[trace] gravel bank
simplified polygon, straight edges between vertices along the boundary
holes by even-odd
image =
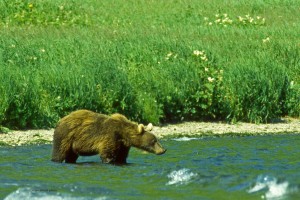
[[[278,123],[266,124],[236,123],[238,124],[228,124],[220,122],[187,122],[176,124],[169,124],[162,126],[155,126],[152,132],[160,138],[169,137],[191,136],[212,135],[224,135],[228,134],[237,135],[273,134],[286,133],[296,133],[300,134],[300,119],[292,119],[284,119],[283,122]],[[38,130],[16,131],[11,131],[7,133],[0,133],[0,145],[4,145],[17,146],[28,144],[51,143],[53,135],[54,129],[48,130]]]

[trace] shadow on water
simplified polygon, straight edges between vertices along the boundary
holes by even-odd
[[[270,136],[228,137],[213,137],[168,139],[161,142],[168,148],[168,152],[161,157],[134,149],[131,150],[128,160],[128,164],[120,166],[116,165],[102,164],[99,156],[80,157],[77,164],[56,163],[50,161],[51,145],[37,145],[17,147],[0,147],[0,166],[1,170],[0,185],[0,199],[15,199],[128,199],[247,199],[300,199],[300,170],[299,153],[300,137],[296,135],[290,135]]]

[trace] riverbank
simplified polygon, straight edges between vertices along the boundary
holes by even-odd
[[[300,133],[300,119],[286,118],[277,123],[261,124],[241,123],[231,124],[220,122],[187,122],[175,124],[168,124],[161,126],[154,126],[153,131],[151,131],[160,138],[173,137],[181,137],[185,136],[190,137],[212,135],[222,136],[223,135],[259,135],[272,134],[295,133]],[[49,130],[38,130],[16,131],[11,131],[7,133],[0,133],[0,146],[2,145],[17,146],[29,144],[37,144],[52,143],[54,128]]]

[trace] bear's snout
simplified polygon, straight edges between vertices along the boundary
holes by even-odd
[[[167,150],[164,148],[163,148],[161,144],[157,142],[158,143],[156,143],[154,148],[155,152],[156,155],[160,155],[164,154]]]
[[[167,150],[166,149],[162,149],[162,150],[156,153],[156,155],[160,155],[164,154]]]

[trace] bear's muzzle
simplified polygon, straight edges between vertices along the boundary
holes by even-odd
[[[156,155],[160,155],[164,154],[167,150],[164,148],[162,146],[159,142],[156,142],[155,146],[154,144],[154,152]]]

